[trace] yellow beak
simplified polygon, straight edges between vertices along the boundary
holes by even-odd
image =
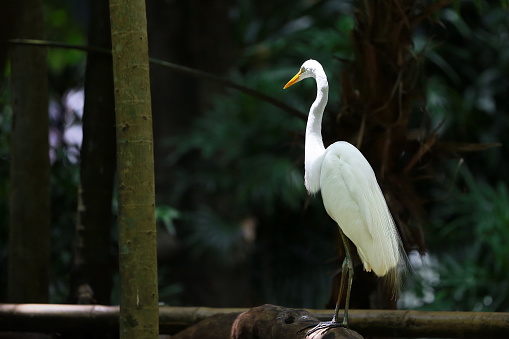
[[[300,70],[284,87],[283,89],[285,89],[291,86],[300,80],[300,76],[303,72],[303,70]]]

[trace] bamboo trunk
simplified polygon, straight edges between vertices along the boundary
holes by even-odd
[[[158,292],[155,213],[154,165],[151,103],[150,92],[147,26],[144,0],[123,1],[119,0],[110,0],[110,9],[116,121],[118,184],[119,268],[120,278],[120,338],[158,338]]]
[[[9,244],[8,293],[7,297],[10,302],[47,302],[49,297],[48,289],[50,245],[50,200],[49,177],[50,173],[48,131],[48,114],[47,49],[34,46],[11,46],[11,104],[13,115],[12,131],[10,143],[9,214]],[[7,3],[13,8],[11,29],[14,39],[44,39],[43,3],[39,0],[20,0]]]
[[[88,53],[85,77],[85,98],[83,118],[83,141],[81,149],[80,176],[80,186],[78,192],[78,214],[73,252],[73,265],[71,273],[71,294],[69,299],[72,303],[87,304],[109,304],[112,285],[112,257],[110,253],[112,217],[112,204],[115,164],[115,111],[113,93],[113,76],[111,54]],[[111,44],[108,3],[103,0],[91,0],[90,7],[89,44],[103,48],[111,49]],[[83,294],[82,290],[91,290]]]
[[[418,311],[388,310],[349,310],[349,324],[352,329],[366,336],[373,335],[389,337],[399,337],[458,338],[507,338],[509,334],[509,313],[495,312],[440,312]],[[118,328],[119,306],[83,305],[8,304],[1,304],[0,309],[0,331],[72,332],[116,332]],[[160,307],[159,311],[160,327],[160,332],[166,334],[174,334],[213,316],[217,317],[214,322],[216,326],[222,325],[231,327],[233,321],[247,309],[233,308],[181,307]],[[309,310],[319,321],[326,321],[331,319],[333,310]],[[237,315],[222,317],[217,315],[233,313]],[[272,322],[264,326],[273,326]]]

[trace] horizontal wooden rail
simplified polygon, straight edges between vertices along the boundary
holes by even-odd
[[[509,338],[509,313],[487,312],[437,312],[394,310],[349,310],[349,326],[363,335],[373,335],[389,337],[403,337],[466,338],[472,337]],[[82,305],[28,304],[0,304],[0,331],[53,332],[118,332],[119,306]],[[160,332],[167,334],[173,334],[210,316],[222,313],[240,313],[246,310],[242,308],[174,307],[161,306],[160,311]],[[315,310],[307,309],[320,320],[330,320],[332,316],[332,310]]]

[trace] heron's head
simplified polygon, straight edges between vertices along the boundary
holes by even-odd
[[[320,63],[315,60],[311,59],[303,63],[299,71],[284,87],[284,89],[285,89],[302,80],[306,78],[312,77],[316,78],[318,72],[319,73],[323,73],[323,69]]]

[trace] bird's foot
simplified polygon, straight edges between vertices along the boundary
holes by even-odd
[[[306,337],[317,331],[322,331],[323,334],[332,328],[343,327],[348,327],[347,325],[341,322],[332,321],[328,321],[326,322],[321,322],[319,323],[308,331],[306,333]],[[311,325],[299,331],[299,332],[303,332],[313,325]]]

